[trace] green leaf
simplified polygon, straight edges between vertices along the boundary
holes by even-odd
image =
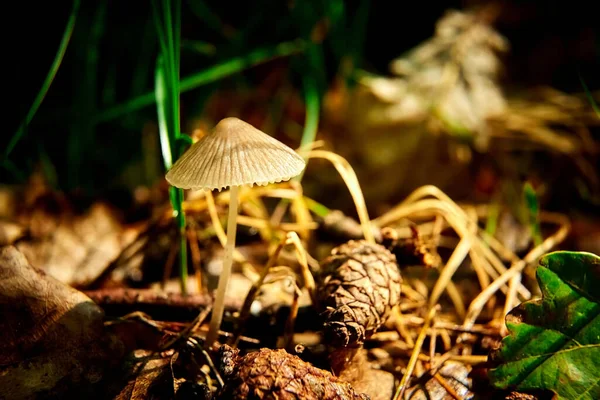
[[[490,355],[495,362],[497,367],[489,371],[490,382],[497,388],[522,390],[545,389],[554,392],[557,398],[570,399],[600,399],[600,257],[590,253],[559,251],[542,256],[537,272],[537,278],[543,298],[523,303],[508,314],[506,322],[510,333],[503,341],[500,349]]]

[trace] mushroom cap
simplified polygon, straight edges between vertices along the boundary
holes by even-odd
[[[205,136],[193,145],[179,158],[166,175],[167,181],[173,186],[184,189],[198,189],[219,190],[232,186],[251,185],[264,185],[288,180],[301,172],[306,165],[304,159],[293,150],[277,140],[238,118],[230,117],[222,120],[217,124],[211,133]]]

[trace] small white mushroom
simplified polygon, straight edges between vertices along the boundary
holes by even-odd
[[[224,309],[224,299],[228,282],[231,274],[236,235],[236,224],[238,201],[238,187],[244,185],[264,185],[288,180],[297,175],[305,168],[305,160],[289,147],[238,118],[229,117],[222,120],[216,125],[212,132],[194,144],[186,151],[166,174],[167,181],[173,186],[184,189],[221,190],[230,186],[230,199],[227,229],[227,240],[222,274],[220,276],[208,335],[205,344],[205,348],[210,348],[217,337]]]

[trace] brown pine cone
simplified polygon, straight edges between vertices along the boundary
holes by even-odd
[[[238,350],[223,344],[220,349],[221,363],[220,369],[225,381],[225,385],[219,398],[226,399],[253,399],[258,400],[267,399],[290,400],[304,399],[309,400],[370,400],[367,395],[356,393],[350,384],[339,380],[327,371],[319,369],[282,349],[274,350],[264,348],[241,357]]]
[[[395,256],[383,246],[361,240],[359,241],[350,241],[333,249],[330,256],[321,262],[321,270],[317,278],[318,290],[317,294],[318,302],[324,322],[325,339],[327,343],[336,347],[358,347],[385,322],[391,310],[399,301],[401,288],[401,277]]]

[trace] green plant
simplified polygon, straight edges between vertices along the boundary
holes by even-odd
[[[540,259],[537,271],[537,278],[543,297],[523,303],[507,315],[506,323],[510,333],[503,341],[500,349],[490,355],[495,367],[489,371],[491,382],[496,388],[523,390],[545,389],[554,392],[558,398],[571,399],[600,399],[600,368],[597,363],[600,357],[600,258],[592,253],[560,251],[545,255]]]
[[[236,236],[238,201],[238,188],[244,185],[264,185],[288,180],[301,172],[305,166],[305,160],[287,146],[238,118],[228,117],[220,121],[209,135],[194,144],[173,166],[166,174],[167,181],[174,187],[185,189],[221,190],[230,187],[229,211],[227,227],[227,238],[222,272],[220,276],[212,313],[210,327],[205,343],[205,348],[210,348],[217,338],[224,310],[226,289],[232,272],[233,258]]]
[[[526,182],[523,188],[524,204],[527,211],[527,221],[530,228],[531,233],[535,247],[541,244],[543,240],[540,224],[539,217],[539,204],[538,197],[531,183]]]
[[[3,166],[11,170],[16,173],[16,169],[9,158],[13,150],[18,143],[25,135],[28,127],[39,108],[47,93],[55,77],[62,62],[71,38],[79,10],[80,4],[80,0],[74,0],[70,14],[55,57],[45,78],[40,89],[37,94],[28,112],[9,142],[3,154]]]
[[[162,155],[165,169],[169,170],[179,155],[180,144],[183,139],[180,131],[179,98],[180,84],[179,80],[181,0],[161,0],[159,5],[158,0],[153,0],[153,15],[159,43],[160,54],[157,60],[155,79],[155,94],[159,125],[159,131]],[[169,191],[173,212],[179,231],[181,244],[179,255],[179,266],[181,289],[183,294],[187,294],[187,242],[185,233],[186,223],[182,205],[183,201],[183,190],[172,186]]]

